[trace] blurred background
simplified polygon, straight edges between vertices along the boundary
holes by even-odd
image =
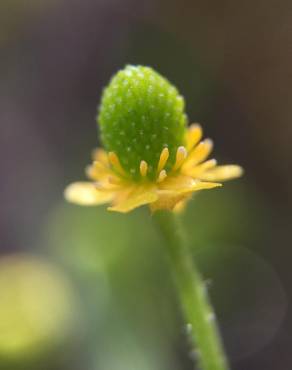
[[[292,119],[292,72],[292,7],[288,0],[231,1],[161,0],[136,1],[130,0],[0,0],[0,164],[1,168],[0,201],[0,369],[89,370],[191,370],[194,354],[190,351],[163,249],[145,208],[126,215],[107,213],[104,208],[82,208],[64,203],[63,190],[70,182],[84,178],[84,167],[90,160],[90,150],[99,144],[95,116],[102,89],[114,72],[126,64],[142,64],[151,66],[170,79],[186,98],[189,120],[202,123],[206,136],[215,139],[215,155],[221,162],[242,164],[246,172],[244,178],[227,184],[222,189],[197,195],[183,216],[191,238],[194,256],[202,271],[215,307],[233,370],[287,370],[292,368],[292,310],[290,304],[292,293],[291,251]]]

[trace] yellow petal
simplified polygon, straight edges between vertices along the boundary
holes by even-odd
[[[186,195],[177,193],[175,194],[171,193],[173,194],[160,193],[158,199],[154,202],[150,204],[150,208],[152,212],[154,212],[158,210],[171,210],[169,211],[175,210],[175,207],[179,204],[183,202],[187,197]]]
[[[87,206],[103,204],[108,202],[112,200],[113,196],[113,192],[106,192],[97,190],[93,183],[89,182],[77,182],[71,184],[66,188],[64,193],[65,199],[69,202],[81,205]]]
[[[115,152],[110,152],[109,151],[108,156],[109,161],[113,167],[120,175],[125,176],[126,176],[126,173],[123,168],[118,157]]]
[[[116,198],[114,206],[108,208],[109,210],[124,213],[126,213],[140,206],[151,203],[157,200],[158,197],[155,188],[147,186],[135,186],[133,190],[129,192],[122,194]]]
[[[200,174],[201,174],[212,168],[213,168],[216,166],[217,162],[215,159],[211,159],[211,160],[206,161],[199,165],[185,169],[184,173],[186,174],[184,175],[190,176],[194,178],[200,178]]]
[[[177,211],[182,211],[186,204],[187,200],[191,198],[192,193],[201,190],[214,188],[222,185],[218,183],[206,182],[198,181],[186,176],[177,176],[179,177],[166,179],[158,190],[158,200],[150,204],[152,212],[162,209]]]
[[[188,129],[186,133],[186,147],[188,152],[193,149],[196,144],[201,140],[202,134],[202,129],[200,125],[198,124],[192,124]]]
[[[212,140],[208,139],[205,140],[199,143],[199,145],[192,150],[186,159],[184,164],[183,169],[192,167],[200,163],[206,159],[209,155],[212,150],[213,146],[213,144]]]
[[[240,166],[236,165],[224,165],[222,166],[218,166],[213,169],[207,171],[203,173],[199,176],[201,180],[214,181],[224,181],[232,179],[239,177],[243,174],[243,170]]]
[[[209,182],[205,182],[198,180],[191,178],[193,177],[180,175],[175,177],[168,177],[159,187],[159,193],[162,194],[162,193],[171,195],[172,194],[183,194],[205,189],[209,189],[221,186],[223,186],[219,183]]]
[[[85,171],[88,178],[95,181],[100,180],[112,174],[113,175],[114,175],[110,168],[106,167],[103,163],[99,161],[94,161],[93,164],[86,167],[86,171]]]
[[[97,148],[93,150],[92,154],[92,158],[94,161],[98,161],[107,166],[109,165],[108,155],[107,154],[104,150],[100,148]]]

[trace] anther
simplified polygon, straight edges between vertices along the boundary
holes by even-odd
[[[161,170],[163,171],[160,171],[157,181],[159,183],[160,183],[165,180],[165,179],[167,176],[167,174],[165,170]]]
[[[160,173],[163,169],[164,168],[169,157],[169,151],[167,147],[165,147],[162,151],[160,155],[159,164],[158,162],[157,172]]]
[[[148,169],[148,165],[146,161],[142,160],[140,163],[140,173],[142,177],[146,177]]]
[[[176,161],[174,165],[172,170],[175,171],[179,169],[183,163],[187,156],[187,152],[185,148],[186,147],[181,146],[179,147],[178,147],[176,155]]]

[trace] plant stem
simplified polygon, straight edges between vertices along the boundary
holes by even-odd
[[[187,324],[190,328],[190,337],[192,342],[195,347],[198,358],[199,366],[200,370],[228,370],[229,368],[217,326],[214,312],[208,298],[206,287],[193,261],[184,231],[180,222],[176,215],[172,212],[166,211],[159,211],[154,213],[153,218],[165,242],[179,296],[182,309]]]

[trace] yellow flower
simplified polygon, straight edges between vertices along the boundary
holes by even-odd
[[[147,176],[149,169],[148,163],[144,160],[140,161],[139,171],[140,175],[138,180],[132,178],[122,166],[118,156],[113,152],[107,152],[101,149],[94,151],[92,164],[85,170],[90,181],[73,183],[66,188],[65,197],[68,201],[76,204],[88,206],[98,205],[106,203],[110,204],[109,210],[125,213],[148,203],[152,211],[163,209],[178,211],[182,209],[193,193],[205,189],[210,189],[221,186],[221,181],[233,179],[242,175],[243,171],[239,165],[228,165],[218,166],[215,159],[206,160],[213,148],[212,140],[208,139],[201,141],[202,135],[202,130],[199,124],[193,124],[186,131],[184,146],[179,146],[176,152],[175,161],[170,170],[166,171],[167,164],[170,154],[167,146],[162,150],[155,170],[155,177]]]

